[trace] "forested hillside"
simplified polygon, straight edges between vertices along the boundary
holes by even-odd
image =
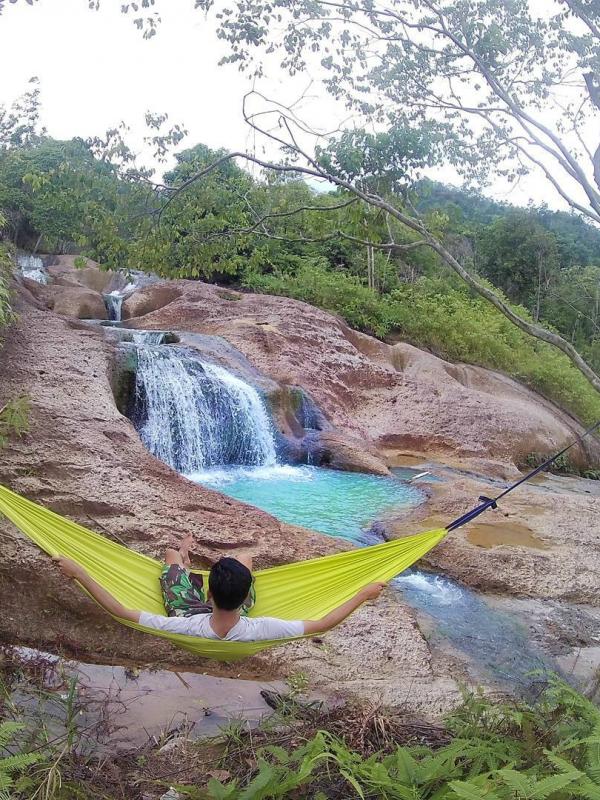
[[[519,378],[588,421],[600,410],[595,392],[559,352],[526,336],[456,277],[432,250],[419,246],[416,234],[380,210],[367,206],[342,189],[319,192],[302,180],[266,170],[256,177],[229,159],[196,180],[205,168],[227,155],[200,144],[175,153],[175,165],[159,182],[138,164],[117,130],[93,140],[56,141],[39,130],[36,89],[20,115],[4,114],[0,131],[0,205],[4,245],[36,252],[78,252],[114,269],[137,268],[168,277],[199,279],[296,297],[340,314],[353,326],[381,337],[398,336],[450,359],[484,365]],[[598,321],[600,310],[600,231],[574,215],[542,208],[523,209],[492,201],[480,195],[422,179],[403,200],[419,210],[429,227],[466,266],[498,289],[527,317],[557,329],[599,370]],[[184,135],[176,128],[164,135],[156,134],[152,142],[164,153]],[[388,193],[400,192],[391,180],[387,182]],[[348,157],[348,141],[338,145]]]

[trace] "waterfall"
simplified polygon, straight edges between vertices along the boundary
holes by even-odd
[[[167,334],[163,331],[138,331],[136,330],[132,332],[132,341],[137,344],[144,345],[159,345],[164,343]]]
[[[17,256],[17,263],[22,275],[27,278],[35,281],[41,284],[47,284],[49,281],[49,276],[44,266],[43,261],[40,257],[22,253]]]
[[[223,368],[202,362],[176,348],[164,345],[159,347],[139,347],[133,420],[144,443],[154,455],[178,471],[187,474],[218,465],[270,465],[276,463],[274,434],[268,414],[259,393],[252,387]]]
[[[137,287],[136,283],[130,281],[123,289],[111,291],[110,293],[104,294],[103,298],[105,303],[110,320],[121,322],[122,320],[122,306],[124,299],[130,296]]]
[[[110,320],[121,321],[122,304],[124,297],[119,291],[114,291],[104,295],[104,300],[108,314]]]

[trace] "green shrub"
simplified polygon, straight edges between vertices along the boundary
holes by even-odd
[[[29,786],[29,780],[20,777],[30,768],[41,761],[43,757],[40,752],[20,752],[20,747],[15,740],[17,735],[24,730],[25,726],[21,723],[10,721],[2,721],[0,725],[0,800],[9,800],[13,798],[26,796],[20,793]]]
[[[4,406],[0,407],[0,450],[6,443],[9,436],[13,435],[20,436],[27,432],[29,428],[29,397],[22,395],[8,401]]]
[[[0,343],[1,341],[1,330],[12,321],[13,317],[10,301],[10,295],[9,280],[12,267],[12,261],[8,249],[0,243]],[[0,229],[2,226],[2,217],[0,214]]]
[[[588,424],[600,418],[600,396],[564,355],[553,347],[530,337],[518,329],[492,306],[452,278],[421,278],[416,283],[406,284],[386,295],[380,296],[350,274],[327,269],[322,259],[307,260],[295,273],[247,274],[244,285],[255,291],[287,296],[310,303],[343,317],[350,326],[382,338],[394,334],[419,347],[428,349],[445,359],[483,366],[499,371],[526,384]],[[527,317],[529,312],[520,307],[515,307],[520,314]]]
[[[225,783],[212,777],[205,789],[189,786],[176,787],[185,797],[218,800],[242,800],[291,797],[316,799],[357,797],[387,800],[572,800],[579,798],[594,800],[600,797],[600,710],[567,685],[553,680],[535,707],[524,702],[495,705],[480,694],[471,694],[446,723],[453,739],[437,749],[422,745],[400,746],[368,756],[350,747],[343,738],[320,729],[296,749],[269,742],[253,753],[250,770],[238,751],[222,764],[233,777]],[[252,748],[252,739],[244,743]]]

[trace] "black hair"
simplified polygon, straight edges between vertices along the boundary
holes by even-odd
[[[235,610],[241,607],[251,588],[252,578],[250,570],[235,558],[225,557],[215,563],[210,570],[209,579],[209,588],[212,599],[216,607],[223,610]]]

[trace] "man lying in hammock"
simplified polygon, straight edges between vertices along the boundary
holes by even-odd
[[[141,624],[145,627],[203,638],[242,642],[272,640],[326,632],[344,620],[364,602],[379,597],[384,587],[385,583],[370,583],[352,598],[318,620],[286,620],[269,617],[251,617],[247,616],[255,601],[254,584],[252,574],[252,558],[247,554],[240,554],[237,558],[225,557],[218,560],[210,570],[207,593],[201,576],[190,572],[189,550],[192,544],[192,536],[188,535],[183,539],[179,550],[167,549],[160,580],[167,616],[126,608],[86,572],[84,568],[67,558],[56,559],[65,575],[78,581],[105,610],[119,618]]]

